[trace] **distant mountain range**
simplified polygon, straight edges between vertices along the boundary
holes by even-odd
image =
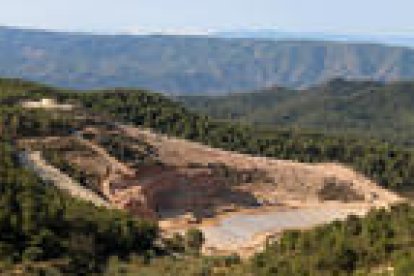
[[[239,93],[223,96],[189,96],[177,98],[188,107],[211,116],[217,119],[238,121],[268,128],[281,127],[301,129],[307,129],[311,131],[334,133],[347,133],[373,137],[395,143],[414,146],[414,82],[398,82],[386,84],[367,81],[348,81],[337,79],[324,84],[305,90],[293,90],[276,87],[249,93]]]
[[[344,43],[320,41],[277,41],[247,38],[232,38],[200,36],[161,36],[96,35],[73,33],[58,33],[8,28],[0,28],[0,77],[18,77],[47,83],[63,87],[86,89],[109,87],[138,87],[173,94],[220,94],[238,91],[249,91],[277,85],[295,88],[305,88],[338,77],[349,79],[365,79],[383,81],[414,79],[414,49],[384,46],[372,44]]]
[[[211,34],[216,37],[229,38],[244,38],[259,39],[280,41],[287,40],[295,40],[318,41],[338,42],[357,43],[375,43],[393,46],[410,47],[410,48],[414,47],[414,35],[392,34],[373,35],[363,34],[340,34],[316,32],[293,32],[281,31],[273,29],[259,29],[255,30],[238,30],[215,32]]]

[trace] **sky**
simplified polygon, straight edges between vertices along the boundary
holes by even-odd
[[[412,13],[414,9],[414,1],[410,0],[200,0],[65,0],[2,0],[0,11],[0,25],[72,31],[86,31],[112,33],[171,32],[194,33],[202,33],[208,31],[227,31],[241,29],[276,29],[286,31],[307,32],[344,33],[371,34],[403,34],[414,35],[414,17]]]

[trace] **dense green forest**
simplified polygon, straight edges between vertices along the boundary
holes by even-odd
[[[373,211],[365,218],[350,217],[346,222],[337,222],[311,230],[302,232],[291,231],[286,233],[279,242],[269,244],[266,250],[250,260],[242,261],[236,256],[222,257],[201,257],[197,253],[202,237],[197,233],[183,237],[175,237],[161,248],[154,244],[158,233],[156,224],[138,219],[120,211],[101,209],[69,197],[20,167],[16,139],[34,136],[67,135],[82,127],[84,120],[75,120],[73,113],[59,113],[25,110],[19,107],[20,100],[29,98],[54,97],[59,101],[77,103],[81,108],[81,112],[113,122],[126,122],[151,128],[164,133],[202,142],[217,147],[271,157],[312,162],[327,161],[339,161],[354,167],[380,182],[383,186],[393,189],[412,187],[414,174],[414,159],[411,151],[372,140],[304,133],[289,130],[257,132],[247,126],[214,121],[206,116],[194,113],[156,93],[123,90],[79,92],[59,90],[16,80],[1,80],[0,85],[0,130],[1,134],[0,161],[0,269],[6,273],[24,266],[30,266],[36,275],[82,274],[131,275],[344,275],[359,271],[364,275],[371,269],[382,271],[389,267],[395,268],[396,275],[408,275],[413,272],[414,226],[414,208],[408,205],[397,206],[388,211],[382,210]],[[187,252],[177,258],[176,252]]]
[[[17,153],[7,141],[2,141],[0,147],[0,180],[1,186],[0,207],[0,271],[20,262],[27,263],[39,261],[45,261],[50,262],[50,267],[62,265],[67,273],[75,273],[79,271],[86,273],[99,270],[101,266],[106,264],[107,259],[111,256],[118,256],[123,259],[133,253],[142,255],[152,249],[154,240],[157,235],[157,229],[155,224],[133,218],[122,212],[99,209],[89,204],[70,198],[50,187],[48,183],[43,183],[32,174],[20,168],[17,162]]]
[[[414,101],[414,82],[399,82],[386,84],[366,81],[348,81],[337,79],[324,84],[307,90],[292,90],[281,88],[274,88],[248,93],[231,94],[227,96],[210,97],[206,96],[191,96],[179,98],[188,108],[211,116],[215,119],[237,121],[267,128],[286,128],[307,129],[312,131],[333,134],[337,133],[341,134],[345,132],[356,136],[370,137],[406,146],[414,146],[414,112],[412,108]]]
[[[392,207],[391,211],[379,210],[370,212],[365,218],[350,217],[344,222],[336,222],[304,232],[294,231],[287,231],[279,242],[270,245],[262,254],[258,254],[253,260],[253,267],[256,275],[343,275],[359,271],[361,275],[365,275],[369,272],[385,272],[390,266],[395,268],[395,275],[412,275],[414,271],[414,232],[413,207],[406,205]],[[369,271],[363,268],[372,268]]]

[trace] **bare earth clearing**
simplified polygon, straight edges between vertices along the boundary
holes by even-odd
[[[79,154],[74,163],[74,152],[61,151],[65,160],[80,167],[95,166],[94,170],[100,173],[97,187],[105,203],[115,207],[129,210],[133,214],[159,219],[161,227],[167,235],[193,227],[200,227],[204,232],[207,240],[205,249],[207,253],[226,253],[237,252],[243,255],[248,255],[261,248],[267,236],[276,235],[287,229],[302,229],[339,219],[344,219],[350,214],[362,215],[372,208],[386,206],[401,200],[399,196],[380,187],[362,175],[342,165],[333,163],[309,164],[251,156],[210,148],[200,144],[153,133],[148,130],[118,124],[115,130],[108,131],[98,127],[93,127],[75,136],[81,145],[94,153],[97,162],[88,162]],[[107,151],[97,138],[105,135],[109,137],[123,137],[123,147],[140,154],[139,162],[133,158],[122,155],[123,161]],[[87,140],[83,136],[89,132],[93,132],[95,138]],[[146,150],[142,151],[143,144]]]
[[[313,164],[307,164],[284,160],[277,160],[261,157],[254,157],[247,155],[215,149],[197,143],[175,138],[169,138],[155,134],[150,131],[128,127],[122,127],[125,134],[143,139],[155,145],[158,149],[162,160],[167,163],[183,167],[195,161],[201,164],[222,163],[229,167],[241,170],[253,170],[265,172],[267,176],[263,181],[248,183],[240,183],[233,189],[246,192],[254,196],[260,206],[255,207],[243,206],[227,206],[214,218],[205,220],[199,225],[205,234],[206,238],[206,251],[216,254],[220,252],[227,253],[236,252],[249,255],[262,246],[267,237],[288,229],[302,229],[329,222],[338,219],[344,219],[351,214],[362,215],[372,208],[386,206],[400,200],[399,196],[380,187],[362,175],[342,165],[333,163]],[[168,231],[172,231],[178,228],[186,228],[179,219],[166,219],[161,222],[161,226]],[[320,192],[331,186],[331,182],[342,188],[333,192],[340,192],[325,201]],[[344,193],[351,196],[344,198]]]

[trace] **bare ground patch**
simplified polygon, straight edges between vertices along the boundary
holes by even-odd
[[[371,180],[345,166],[333,163],[311,164],[257,157],[211,148],[201,144],[154,133],[144,129],[120,125],[109,129],[104,126],[90,127],[70,137],[59,138],[55,144],[48,149],[44,147],[45,141],[24,141],[23,146],[58,152],[61,159],[85,173],[92,184],[86,186],[102,196],[114,206],[127,210],[135,215],[159,219],[161,227],[167,234],[176,231],[182,231],[190,227],[200,227],[209,233],[208,247],[226,247],[226,243],[216,237],[230,232],[229,240],[238,240],[234,243],[235,251],[242,250],[239,245],[244,244],[255,248],[259,237],[265,237],[289,228],[304,228],[338,218],[342,218],[352,211],[363,213],[372,208],[386,206],[400,200],[399,196],[378,186]],[[246,220],[254,226],[237,239]],[[283,217],[283,212],[292,212],[290,216]],[[306,215],[309,210],[318,210],[308,216]],[[218,227],[215,231],[205,227]],[[256,213],[251,218],[248,213]],[[289,224],[289,220],[299,222]]]

